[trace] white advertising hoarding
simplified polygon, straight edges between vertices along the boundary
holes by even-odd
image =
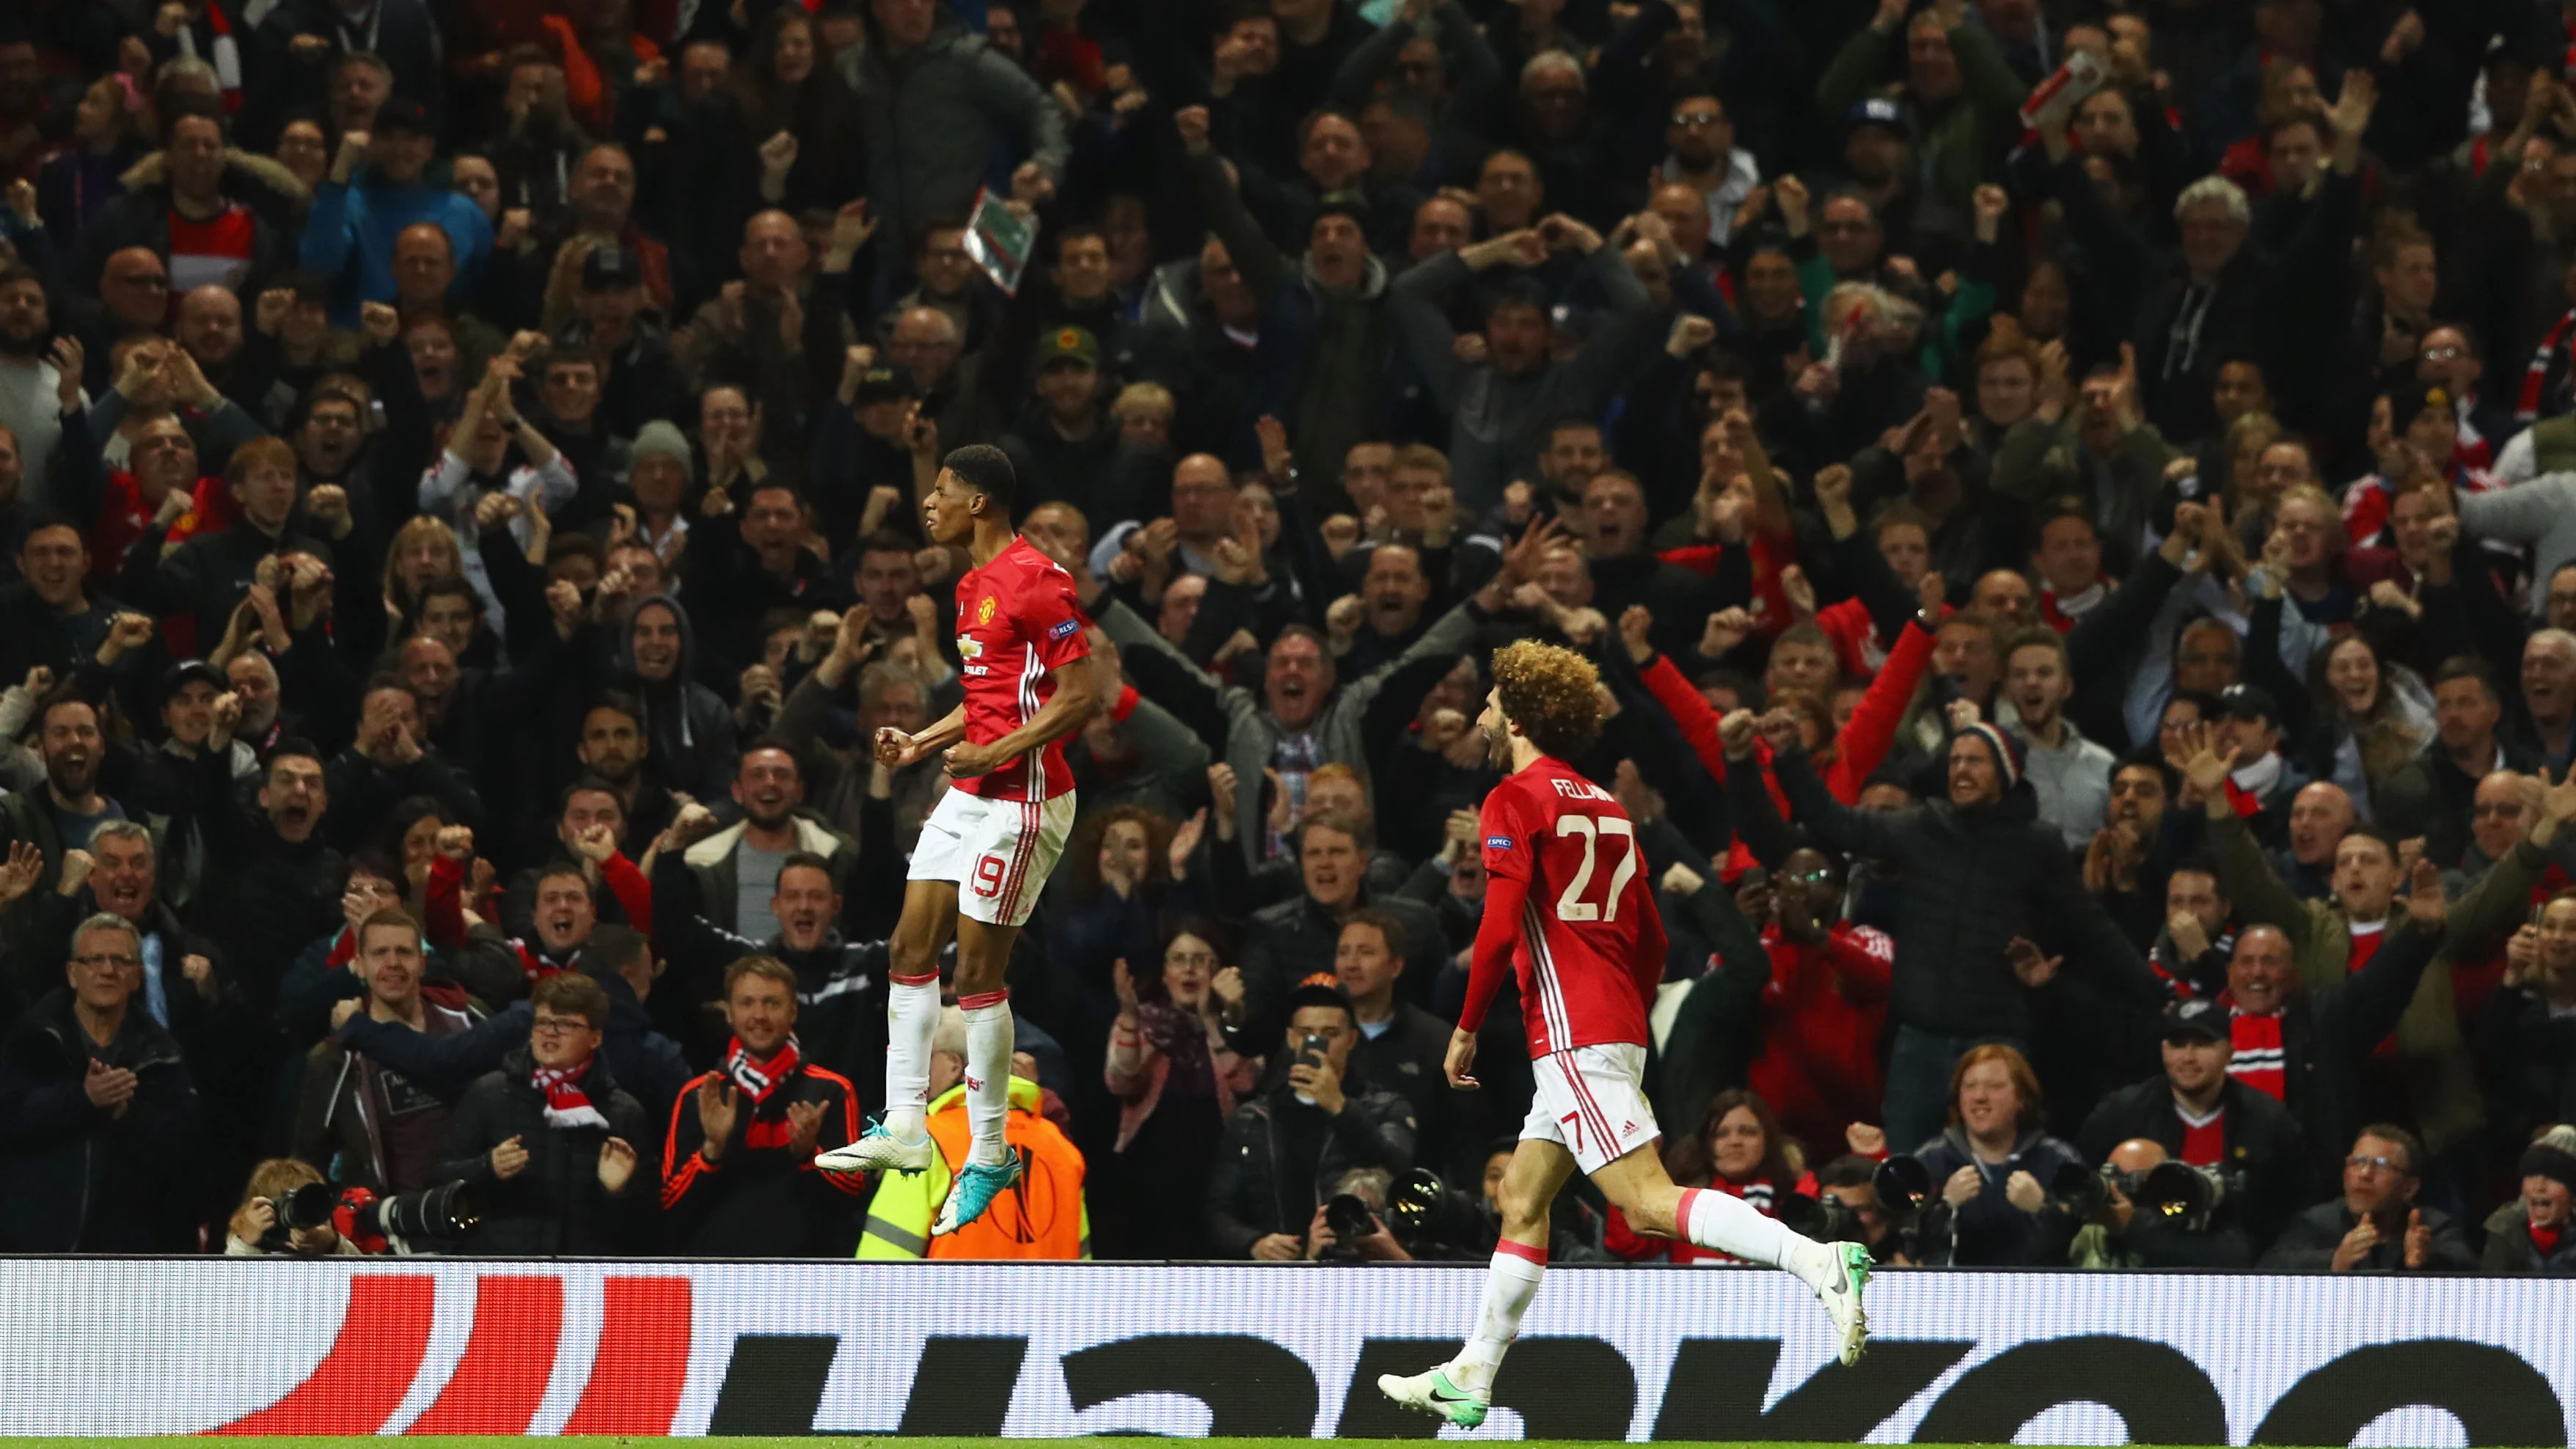
[[[1292,1266],[0,1259],[0,1436],[216,1432],[1182,1434],[1432,1437],[1434,1421],[1392,1410],[1373,1389],[1378,1372],[1418,1370],[1446,1356],[1475,1309],[1481,1268]],[[1477,1437],[2088,1443],[2567,1444],[2576,1389],[2576,1283],[2570,1280],[1914,1272],[1883,1275],[1870,1290],[1876,1341],[1858,1369],[1832,1367],[1823,1316],[1793,1279],[1767,1272],[1623,1268],[1552,1270],[1497,1387],[1498,1410]]]

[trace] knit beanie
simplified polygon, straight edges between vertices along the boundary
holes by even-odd
[[[1960,738],[1972,736],[1982,739],[1991,749],[2003,776],[2003,790],[2007,793],[2020,783],[2024,774],[2025,754],[2021,741],[1990,723],[1981,721],[1962,730],[1953,736],[1953,743]]]
[[[694,481],[694,469],[692,449],[685,436],[675,424],[666,420],[656,419],[645,423],[638,431],[629,449],[630,462],[650,456],[668,456],[678,461],[685,475]]]
[[[2538,1176],[2551,1178],[2576,1190],[2576,1130],[2561,1126],[2546,1132],[2528,1148],[2519,1160],[2518,1175],[2524,1177]]]

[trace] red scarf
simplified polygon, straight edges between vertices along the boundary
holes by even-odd
[[[2286,1062],[2280,1015],[2251,1015],[2231,1006],[2230,1033],[2234,1054],[2228,1068],[2231,1076],[2277,1100],[2286,1101]]]
[[[2544,1227],[2538,1224],[2527,1222],[2527,1230],[2538,1253],[2544,1259],[2555,1253],[2564,1228],[2558,1225]]]
[[[549,1125],[558,1128],[593,1126],[605,1128],[610,1125],[579,1085],[592,1064],[590,1058],[565,1069],[538,1067],[532,1071],[531,1082],[546,1098],[544,1116]]]
[[[2560,318],[2537,347],[2527,369],[2519,395],[2516,417],[2518,423],[2528,424],[2538,419],[2545,402],[2549,381],[2570,338],[2571,331],[2576,331],[2576,311],[2571,311]]]
[[[730,1042],[725,1062],[726,1073],[743,1092],[749,1095],[755,1105],[764,1102],[775,1089],[798,1070],[801,1060],[797,1038],[792,1033],[766,1061],[755,1060],[737,1036]]]

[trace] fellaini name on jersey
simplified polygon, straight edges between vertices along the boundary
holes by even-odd
[[[1615,796],[1588,781],[1550,776],[1549,782],[1559,796],[1569,799],[1582,800],[1615,801]]]

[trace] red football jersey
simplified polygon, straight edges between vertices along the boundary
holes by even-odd
[[[1555,758],[1543,757],[1499,784],[1483,803],[1480,822],[1488,881],[1486,907],[1471,961],[1469,998],[1460,1025],[1475,1031],[1509,961],[1518,974],[1532,1057],[1594,1044],[1649,1044],[1648,1005],[1663,975],[1666,937],[1656,908],[1650,875],[1631,822],[1613,796]]]
[[[1056,691],[1055,670],[1091,652],[1071,575],[1022,537],[1016,537],[991,562],[967,572],[958,580],[956,638],[963,679],[966,741],[983,744],[1005,737],[1036,715]],[[987,799],[1041,801],[1070,793],[1075,786],[1058,739],[984,776],[956,781],[956,787]]]

